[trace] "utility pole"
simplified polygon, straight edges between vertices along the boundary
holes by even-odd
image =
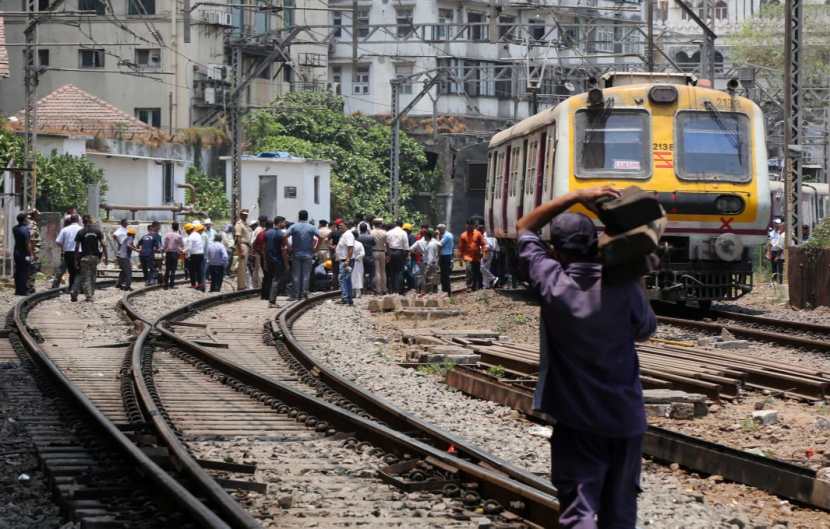
[[[785,213],[788,233],[787,234],[788,247],[798,245],[801,241],[801,192],[802,170],[801,154],[802,136],[801,90],[802,39],[803,17],[802,0],[785,0],[785,55],[784,112],[785,194]]]
[[[654,71],[654,37],[653,33],[654,27],[653,4],[654,0],[646,0],[647,41],[646,46],[646,69],[649,73]]]
[[[240,105],[241,95],[238,91],[242,75],[242,50],[241,46],[231,44],[229,37],[231,87],[233,95],[228,108],[228,125],[231,138],[231,164],[232,168],[231,189],[231,212],[232,220],[237,219],[241,208],[241,127],[240,121],[241,113]]]
[[[700,27],[703,33],[703,41],[701,45],[701,77],[709,77],[714,88],[715,79],[714,70],[714,62],[715,41],[717,36],[707,23],[683,0],[674,0],[688,16],[693,21]],[[704,9],[708,10],[711,5],[708,1],[704,3]],[[708,18],[710,14],[705,12],[703,18]]]
[[[352,5],[352,80],[354,81],[357,75],[358,61],[358,0],[353,0]]]
[[[400,134],[400,118],[399,114],[401,79],[398,77],[390,79],[391,89],[392,123],[390,163],[390,174],[391,180],[390,199],[392,207],[392,211],[394,219],[398,219],[399,211],[400,150],[399,138]]]
[[[24,111],[24,126],[25,130],[23,192],[21,207],[24,212],[34,205],[36,198],[36,167],[37,163],[36,148],[37,133],[36,114],[36,90],[38,83],[39,71],[37,46],[38,8],[38,0],[28,0],[27,5],[27,22],[24,32],[25,41],[24,54],[24,90],[25,94]]]

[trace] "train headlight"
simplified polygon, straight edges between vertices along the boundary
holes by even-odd
[[[715,207],[718,213],[732,215],[740,214],[744,210],[745,204],[744,200],[740,197],[735,195],[720,195],[715,201]]]
[[[721,260],[729,262],[737,261],[741,258],[743,251],[743,243],[734,233],[726,233],[717,237],[714,242],[715,253]]]

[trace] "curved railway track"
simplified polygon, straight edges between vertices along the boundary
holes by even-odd
[[[768,317],[724,310],[714,309],[704,314],[714,321],[703,321],[699,319],[664,315],[658,316],[658,322],[714,333],[721,333],[724,329],[736,337],[774,343],[791,347],[808,349],[830,353],[830,326],[812,323],[776,319]],[[674,314],[677,310],[657,303],[654,308],[665,314]]]
[[[63,508],[64,515],[84,527],[163,528],[169,527],[227,529],[228,525],[180,482],[181,476],[170,475],[153,460],[159,454],[147,449],[141,430],[141,415],[129,405],[130,397],[124,390],[122,367],[127,349],[123,329],[113,328],[113,322],[95,318],[95,304],[87,304],[80,313],[58,310],[56,300],[64,290],[48,290],[23,298],[9,314],[10,339],[22,360],[36,367],[36,375],[46,386],[44,390],[62,396],[60,407],[48,416],[22,420],[31,435],[43,467]],[[95,327],[108,329],[106,335],[94,337],[85,333]],[[127,405],[118,405],[122,395]]]
[[[317,468],[335,464],[328,454],[337,452],[338,443],[358,451],[342,460],[348,462],[356,457],[368,465],[397,463],[386,470],[417,477],[416,482],[404,483],[390,475],[383,478],[406,488],[444,491],[449,498],[423,492],[428,511],[449,516],[435,526],[454,526],[477,509],[500,519],[502,523],[547,526],[556,518],[557,503],[550,483],[484,453],[363,392],[339,383],[321,382],[321,365],[306,369],[282,342],[282,331],[268,323],[275,314],[250,291],[217,295],[178,308],[160,317],[153,326],[147,325],[133,346],[133,374],[142,373],[138,394],[167,446],[182,467],[194,478],[203,470],[192,454],[203,457],[218,440],[253,442],[252,452],[277,439],[297,446],[292,459],[314,461]],[[342,490],[361,486],[369,496],[391,488],[379,488],[373,473],[359,472],[367,482],[348,485],[334,481]],[[289,305],[280,314],[337,295],[331,292]],[[134,318],[141,318],[127,295],[121,303]],[[261,474],[274,474],[277,462],[265,460]],[[279,469],[280,480],[290,480],[292,474],[288,467]],[[336,525],[330,512],[320,526]],[[281,513],[288,526],[298,521],[289,514]],[[378,500],[378,517],[390,511]],[[414,517],[424,509],[411,508]],[[348,500],[342,508],[351,513]],[[309,485],[300,478],[301,490]],[[408,522],[395,518],[394,523]]]

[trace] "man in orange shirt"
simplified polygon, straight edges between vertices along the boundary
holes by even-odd
[[[480,231],[476,230],[474,221],[470,218],[466,224],[466,228],[459,238],[458,249],[459,260],[463,262],[465,269],[467,290],[477,290],[483,287],[483,282],[481,268],[481,260],[487,249],[486,243]]]

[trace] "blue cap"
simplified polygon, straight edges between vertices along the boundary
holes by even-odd
[[[596,230],[592,220],[584,214],[578,213],[563,213],[554,218],[551,224],[551,239],[555,248],[586,256],[591,255],[595,252],[597,239]]]

